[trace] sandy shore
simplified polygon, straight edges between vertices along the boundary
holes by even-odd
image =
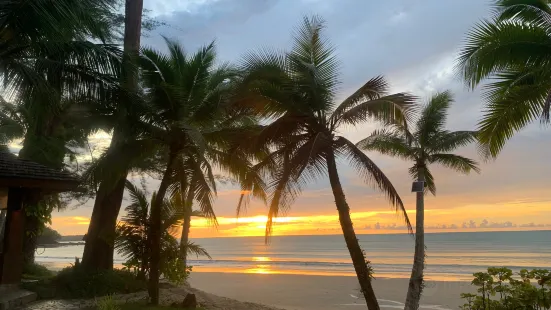
[[[366,306],[362,302],[357,281],[354,277],[295,275],[260,274],[246,274],[195,272],[191,275],[190,282],[191,286],[209,293],[242,301],[253,302],[290,310],[332,310],[359,309]],[[433,309],[437,310],[450,309],[456,309],[464,303],[459,297],[460,293],[474,291],[468,282],[440,281],[427,281],[421,304],[421,309]],[[382,309],[390,309],[403,308],[408,283],[408,279],[375,279],[374,286]]]

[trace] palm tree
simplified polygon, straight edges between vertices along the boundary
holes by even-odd
[[[545,123],[549,122],[551,105],[551,59],[548,50],[551,46],[551,8],[548,0],[496,0],[495,5],[495,14],[492,19],[480,22],[469,34],[458,59],[458,66],[462,77],[470,88],[474,88],[487,78],[495,81],[484,86],[486,103],[483,117],[479,124],[479,140],[486,148],[486,155],[495,157],[514,134],[539,117]]]
[[[152,303],[157,304],[159,300],[158,289],[160,254],[160,243],[161,207],[164,197],[178,175],[176,167],[180,162],[190,158],[197,159],[195,166],[207,164],[203,155],[207,145],[201,129],[203,124],[212,124],[212,121],[221,115],[224,107],[231,95],[232,86],[229,82],[236,73],[227,65],[215,66],[216,55],[213,42],[202,48],[194,54],[188,56],[179,44],[167,39],[169,54],[165,55],[150,49],[144,49],[142,63],[144,88],[147,89],[146,99],[151,105],[151,114],[146,116],[147,121],[151,125],[149,129],[152,137],[167,154],[161,181],[156,198],[152,205],[151,216],[151,228],[150,232],[151,252],[149,286],[149,292]],[[223,135],[223,131],[219,130],[217,135]],[[205,212],[212,212],[207,209],[201,209]]]
[[[255,166],[257,170],[265,172],[269,178],[270,200],[266,236],[270,235],[274,217],[289,208],[302,189],[309,181],[328,176],[335,200],[344,237],[368,308],[380,309],[371,283],[371,268],[361,248],[352,224],[349,207],[338,175],[337,158],[346,158],[355,171],[367,182],[385,193],[391,204],[403,215],[408,226],[409,221],[401,199],[390,181],[372,160],[338,131],[344,126],[354,126],[371,119],[383,121],[406,121],[414,98],[404,93],[388,94],[388,86],[383,77],[371,79],[337,106],[334,101],[337,96],[337,87],[339,83],[338,66],[333,47],[322,36],[323,22],[318,17],[306,18],[294,37],[294,46],[290,52],[283,54],[267,51],[249,54],[244,61],[243,68],[244,72],[241,104],[257,107],[261,114],[274,120],[261,131],[253,147],[269,147],[272,151],[269,156]]]
[[[117,219],[122,202],[125,181],[130,168],[129,163],[133,158],[127,143],[135,138],[134,125],[141,116],[136,110],[136,95],[138,91],[138,74],[136,60],[139,54],[143,8],[143,0],[127,0],[125,4],[124,49],[124,57],[120,83],[124,91],[120,92],[119,101],[114,108],[113,120],[110,124],[113,129],[112,141],[104,156],[106,162],[111,163],[108,168],[95,170],[93,183],[99,184],[89,227],[86,237],[82,265],[89,269],[112,269],[114,249],[113,242]]]
[[[91,42],[91,40],[108,41],[112,35],[105,18],[113,7],[111,1],[103,0],[89,0],[78,2],[61,0],[57,2],[45,1],[39,3],[10,1],[0,5],[0,14],[3,18],[0,28],[3,35],[0,39],[0,48],[3,52],[0,61],[0,70],[7,90],[4,94],[14,100],[14,104],[9,104],[2,99],[0,134],[3,144],[19,139],[23,139],[23,146],[19,154],[20,158],[31,160],[58,169],[62,169],[67,156],[72,154],[68,146],[82,141],[93,129],[88,122],[82,123],[92,109],[89,103],[102,100],[108,89],[113,88],[113,82],[120,62],[117,47],[108,44]],[[25,203],[28,210],[35,208],[34,212],[26,212],[26,232],[29,237],[24,240],[25,263],[32,263],[39,229],[49,217],[51,208],[43,209],[46,204],[39,202],[43,197],[39,195]]]
[[[124,264],[129,268],[135,268],[139,279],[145,279],[148,275],[150,271],[149,261],[150,253],[148,235],[148,231],[150,227],[150,207],[156,197],[156,193],[152,194],[150,201],[147,198],[147,193],[127,180],[125,187],[130,197],[131,204],[127,206],[125,210],[127,213],[117,227],[117,236],[115,240],[115,249],[128,261]],[[166,275],[170,273],[170,267],[179,264],[185,265],[179,254],[179,247],[172,233],[178,229],[183,218],[182,206],[180,201],[174,199],[170,200],[165,199],[163,202],[161,218],[162,218],[161,255],[161,273]],[[210,257],[205,249],[197,245],[189,243],[186,247],[188,253]]]
[[[375,131],[368,137],[357,143],[358,148],[369,151],[374,150],[387,155],[403,158],[415,164],[408,170],[413,179],[426,184],[425,191],[429,191],[435,196],[436,190],[434,179],[427,165],[436,163],[463,173],[479,170],[475,161],[459,155],[448,153],[460,147],[468,145],[476,140],[476,131],[449,131],[444,128],[446,122],[448,109],[453,101],[452,95],[446,91],[433,96],[423,109],[420,116],[415,123],[413,132],[406,126],[399,124],[380,130]],[[414,262],[410,280],[405,309],[418,309],[423,286],[423,276],[425,252],[424,233],[424,192],[417,192],[416,207],[416,225]]]

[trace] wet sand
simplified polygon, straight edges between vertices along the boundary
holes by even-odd
[[[209,293],[242,301],[253,302],[290,310],[335,310],[360,309],[366,305],[362,301],[356,277],[266,274],[248,274],[226,273],[192,272],[190,282],[191,286]],[[449,281],[427,281],[421,302],[421,309],[433,309],[437,310],[456,309],[464,303],[459,296],[461,292],[474,292],[469,282]],[[376,279],[373,284],[382,309],[403,309],[408,283],[408,279]]]

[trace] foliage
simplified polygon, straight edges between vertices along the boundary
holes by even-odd
[[[60,298],[64,299],[85,298],[91,298],[120,293],[123,294],[136,292],[146,290],[146,284],[144,280],[139,279],[132,273],[128,271],[115,269],[104,271],[95,271],[87,270],[81,266],[74,266],[65,268],[52,278],[42,280],[32,283],[23,283],[22,285],[27,289],[36,292],[40,298]]]
[[[261,116],[275,120],[264,127],[251,147],[259,149],[268,148],[273,151],[254,167],[268,179],[269,209],[266,235],[270,235],[274,218],[289,208],[308,182],[327,175],[328,158],[344,157],[366,183],[384,192],[390,203],[403,217],[409,228],[410,224],[401,199],[391,182],[373,161],[345,137],[340,135],[340,130],[347,126],[356,126],[369,121],[388,123],[403,123],[408,119],[414,105],[414,98],[406,93],[389,94],[389,86],[385,79],[380,76],[371,79],[342,102],[336,103],[339,80],[339,63],[336,57],[334,48],[323,36],[324,23],[319,17],[305,18],[301,26],[296,29],[293,48],[289,52],[281,53],[266,50],[246,55],[241,68],[244,72],[242,103],[256,109]]]
[[[45,227],[40,234],[37,240],[38,245],[39,244],[52,244],[57,243],[57,242],[61,237],[61,235],[55,230],[50,227]]]
[[[474,88],[487,78],[493,81],[484,86],[485,105],[484,114],[479,124],[480,134],[479,139],[484,146],[482,150],[486,155],[495,157],[504,146],[505,142],[517,132],[539,117],[543,123],[549,123],[551,106],[551,66],[549,50],[551,46],[551,8],[547,0],[495,0],[495,13],[492,18],[482,21],[471,30],[467,37],[465,45],[458,59],[460,73],[468,86]]]
[[[422,109],[420,115],[414,123],[412,128],[398,124],[392,124],[383,129],[374,131],[371,135],[357,143],[357,146],[364,150],[378,152],[413,162],[414,164],[409,170],[411,177],[415,180],[422,177],[426,185],[425,190],[435,195],[436,189],[434,178],[429,169],[429,164],[438,164],[463,173],[468,173],[472,171],[479,172],[478,164],[474,160],[458,155],[450,153],[461,147],[466,146],[476,141],[477,132],[471,131],[449,131],[445,129],[449,109],[453,100],[452,93],[445,91],[434,95]]]
[[[149,275],[150,267],[149,263],[150,259],[149,237],[150,221],[150,207],[156,197],[156,193],[152,194],[150,201],[148,201],[146,191],[127,181],[126,188],[130,196],[131,204],[125,208],[127,215],[123,217],[122,221],[117,227],[117,236],[115,240],[115,249],[128,260],[123,264],[126,270],[131,271],[138,277],[144,279]],[[179,284],[183,283],[188,276],[191,270],[191,266],[186,266],[182,261],[179,250],[180,248],[175,238],[171,235],[181,223],[184,214],[183,205],[179,204],[177,199],[168,200],[169,199],[165,199],[163,204],[162,215],[161,260],[160,269],[162,275],[168,280],[174,283]],[[197,253],[201,253],[209,257],[207,252],[202,248],[193,244],[188,248],[188,252]]]
[[[23,269],[23,273],[22,277],[25,279],[36,280],[48,279],[53,278],[55,274],[44,266],[36,263],[32,263],[34,264],[24,264]]]
[[[477,290],[478,294],[461,294],[461,298],[465,299],[466,302],[461,309],[478,310],[527,309],[537,310],[551,309],[551,271],[544,269],[536,269],[530,270],[522,269],[517,275],[516,280],[511,269],[504,267],[499,268],[491,267],[485,272],[480,272],[473,274],[475,277],[471,283],[478,288]]]
[[[99,310],[121,310],[121,308],[111,294],[103,297],[96,300],[96,309]]]

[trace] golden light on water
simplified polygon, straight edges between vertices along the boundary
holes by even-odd
[[[245,270],[245,273],[264,274],[274,274],[279,273],[276,271],[271,269],[271,266],[267,265],[257,265],[253,268],[250,268]]]
[[[253,257],[252,260],[258,262],[264,262],[273,261],[268,257],[264,257],[260,256],[262,257]]]

